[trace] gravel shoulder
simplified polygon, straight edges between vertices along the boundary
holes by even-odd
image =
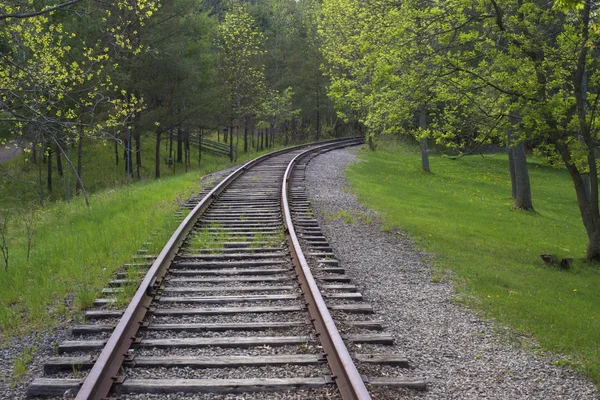
[[[398,348],[408,357],[412,366],[411,375],[424,377],[428,384],[428,391],[411,393],[417,398],[435,399],[600,399],[593,383],[570,370],[551,365],[559,357],[542,353],[530,340],[526,347],[509,339],[508,330],[490,321],[484,321],[464,306],[458,304],[453,300],[456,294],[449,283],[431,283],[431,267],[423,261],[424,255],[416,249],[404,232],[382,232],[376,213],[363,207],[349,190],[344,171],[349,163],[357,162],[358,147],[325,153],[313,159],[306,172],[306,183],[309,199],[340,262],[364,296],[387,326],[386,331],[394,336]],[[340,211],[348,212],[354,216],[352,224],[341,218],[331,218],[333,214]]]

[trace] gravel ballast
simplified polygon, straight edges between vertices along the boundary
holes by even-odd
[[[425,392],[398,392],[398,398],[457,399],[600,399],[595,387],[589,380],[568,369],[552,366],[553,356],[527,350],[499,334],[503,329],[492,322],[484,321],[464,307],[453,302],[455,292],[448,283],[431,283],[431,268],[423,262],[423,256],[404,234],[382,231],[376,214],[360,204],[349,188],[344,172],[349,163],[357,162],[358,147],[329,152],[314,158],[310,163],[306,172],[306,183],[309,200],[337,257],[365,298],[375,309],[375,317],[385,323],[387,332],[395,337],[394,353],[399,349],[408,358],[412,367],[408,374],[424,378],[429,386]],[[344,211],[357,216],[372,215],[374,222],[366,222],[370,218],[353,218],[353,223],[348,223],[342,218],[330,218],[335,212]]]

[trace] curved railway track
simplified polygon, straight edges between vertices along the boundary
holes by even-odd
[[[373,313],[341,269],[313,216],[304,189],[304,170],[311,157],[325,151],[361,143],[359,139],[344,139],[276,152],[253,160],[231,174],[203,196],[198,196],[185,206],[191,210],[158,256],[146,256],[152,263],[144,273],[133,299],[125,309],[119,309],[117,297],[127,282],[144,263],[131,265],[128,273],[123,273],[104,292],[107,297],[95,301],[98,308],[87,312],[85,325],[73,327],[74,340],[64,341],[57,347],[61,356],[47,360],[45,366],[46,377],[35,379],[28,389],[28,397],[59,397],[76,395],[76,399],[101,399],[114,397],[132,399],[171,395],[244,393],[242,398],[263,398],[268,391],[294,391],[296,398],[320,398],[362,399],[379,398],[396,398],[389,388],[424,388],[425,382],[377,368],[404,368],[408,360],[380,349],[370,354],[350,354],[346,345],[383,346],[392,339],[383,333],[381,323],[362,316]]]

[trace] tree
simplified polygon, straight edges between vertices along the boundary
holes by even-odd
[[[191,130],[203,125],[212,125],[211,116],[219,113],[220,99],[223,94],[215,83],[216,79],[216,51],[214,44],[217,34],[216,21],[199,9],[197,0],[186,0],[175,2],[165,3],[150,22],[141,28],[140,35],[150,50],[133,59],[125,58],[120,63],[125,71],[119,83],[129,91],[141,94],[145,100],[146,110],[135,120],[134,129],[138,132],[154,132],[155,141],[155,178],[161,177],[161,143],[164,133],[176,131],[181,145],[178,155],[183,160],[183,145]]]
[[[428,126],[428,109],[434,98],[435,88],[440,78],[437,66],[438,57],[431,57],[435,52],[435,42],[424,39],[422,20],[429,17],[432,9],[419,5],[422,3],[409,1],[400,4],[391,0],[361,1],[325,0],[323,6],[324,16],[319,28],[324,41],[323,53],[328,63],[326,71],[332,82],[329,88],[329,95],[339,109],[349,108],[359,115],[359,120],[369,129],[369,135],[384,133],[397,133],[400,126],[407,120],[416,119],[416,127],[405,132],[415,134],[421,145],[422,169],[426,172],[430,172],[427,144],[427,137],[431,135]]]
[[[24,138],[34,146],[55,143],[76,175],[79,185],[83,188],[81,176],[63,150],[64,145],[77,140],[83,135],[91,137],[102,135],[108,128],[121,124],[140,110],[140,99],[118,88],[111,79],[112,62],[115,52],[124,51],[139,54],[141,47],[133,48],[127,34],[134,21],[142,23],[159,7],[156,0],[138,0],[134,2],[120,1],[107,6],[80,2],[68,2],[53,6],[39,6],[33,2],[9,2],[4,4],[2,18],[6,21],[0,33],[0,120],[13,134]],[[86,20],[91,23],[87,30],[74,29],[81,21],[76,13],[63,14],[59,12],[68,8],[71,12],[76,3],[83,15],[93,15],[99,18]]]
[[[264,128],[269,128],[273,138],[282,124],[290,121],[300,113],[300,109],[292,110],[292,98],[294,94],[292,87],[288,87],[281,93],[278,91],[270,91],[267,95],[267,99],[262,104],[258,115],[260,122],[264,122],[260,126]]]
[[[264,38],[263,34],[259,31],[244,5],[235,5],[225,16],[224,22],[219,27],[220,40],[219,65],[220,76],[227,90],[230,127],[234,127],[234,123],[247,125],[250,116],[254,114],[261,103],[260,99],[265,90],[264,62],[262,58],[265,53],[263,48]],[[230,137],[230,154],[233,154],[233,137]]]
[[[299,109],[301,118],[314,134],[316,141],[320,140],[324,124],[335,119],[335,111],[332,103],[327,96],[327,87],[330,81],[322,72],[320,67],[326,62],[320,50],[322,43],[322,38],[318,33],[318,21],[320,14],[320,2],[315,0],[305,0],[296,3],[299,16],[297,34],[291,38],[295,40],[290,47],[290,53],[287,58],[297,66],[289,74],[290,78],[289,85],[295,88],[295,95],[293,99],[293,107]]]
[[[600,260],[600,216],[598,212],[598,179],[596,153],[598,138],[596,113],[600,90],[599,71],[597,65],[598,51],[590,44],[597,42],[599,35],[594,28],[598,18],[591,3],[583,3],[580,8],[566,10],[548,3],[533,1],[525,3],[518,1],[507,1],[500,3],[492,0],[488,3],[475,4],[455,2],[456,9],[455,20],[460,21],[462,15],[479,15],[477,22],[464,24],[462,29],[463,35],[446,39],[459,45],[447,56],[446,63],[456,71],[455,79],[470,83],[471,88],[484,87],[497,93],[496,109],[501,110],[508,117],[512,115],[512,124],[520,127],[513,139],[516,143],[526,139],[534,143],[555,162],[560,161],[567,169],[573,181],[582,220],[588,234],[587,258]],[[589,197],[586,192],[584,176],[588,172],[590,179]],[[464,51],[467,42],[473,50]]]
[[[359,1],[325,0],[321,30],[324,37],[323,52],[329,63],[327,72],[331,77],[330,95],[341,109],[351,109],[358,114],[371,133],[391,132],[415,120],[414,109],[420,110],[423,127],[423,105],[427,106],[427,129],[421,129],[420,137],[431,136],[441,143],[458,143],[466,132],[481,142],[490,139],[509,146],[515,185],[516,207],[533,210],[524,147],[525,140],[555,163],[561,162],[572,178],[583,223],[588,234],[587,258],[600,260],[600,219],[598,201],[598,166],[597,157],[599,121],[596,117],[600,94],[600,72],[597,61],[600,53],[595,45],[600,37],[595,3],[567,0],[554,4],[537,0],[528,1],[516,0],[480,2],[457,0],[428,2],[426,7],[408,2],[399,3],[385,0]],[[459,119],[461,115],[474,124],[468,133]],[[483,116],[480,122],[472,117]]]

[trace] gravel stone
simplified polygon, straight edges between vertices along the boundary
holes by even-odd
[[[299,298],[292,300],[286,300],[264,301],[252,303],[244,302],[235,302],[223,304],[212,304],[208,305],[189,303],[168,304],[164,304],[156,302],[152,302],[152,306],[159,310],[182,309],[219,308],[238,308],[261,307],[273,307],[296,306],[302,304]]]
[[[178,400],[182,399],[191,400],[279,400],[283,399],[288,400],[333,400],[341,398],[334,385],[331,385],[322,389],[289,391],[285,392],[275,392],[271,393],[267,392],[222,395],[218,394],[197,394],[193,395],[189,394],[159,395],[126,395],[120,397],[124,400]]]
[[[566,368],[556,367],[550,363],[558,357],[528,350],[510,341],[501,332],[504,328],[493,322],[483,321],[468,309],[453,302],[456,293],[448,283],[431,283],[431,268],[423,260],[424,254],[418,251],[405,233],[382,232],[375,213],[362,206],[350,191],[343,171],[349,164],[357,161],[357,147],[329,152],[314,158],[307,167],[306,183],[309,199],[339,262],[375,311],[374,319],[382,320],[386,326],[385,332],[393,335],[396,345],[386,351],[406,355],[412,367],[405,375],[424,378],[427,383],[427,391],[374,389],[374,398],[383,399],[423,398],[432,399],[600,399],[595,387],[589,380]],[[350,224],[343,219],[323,218],[341,210],[366,218],[357,218]],[[382,346],[372,345],[355,346],[350,351],[381,352]],[[384,367],[379,372],[391,374],[391,369]],[[344,316],[334,311],[333,316]]]
[[[283,355],[308,354],[318,354],[322,353],[322,349],[317,342],[308,342],[300,346],[291,345],[277,346],[259,346],[248,348],[224,348],[216,347],[194,348],[173,348],[169,349],[149,348],[144,348],[130,349],[129,352],[139,356],[233,356],[239,355],[248,356],[260,356]]]
[[[125,373],[128,378],[135,379],[238,379],[261,378],[278,378],[283,379],[287,378],[310,377],[319,377],[327,375],[331,373],[327,365],[319,365],[303,366],[299,365],[248,367],[222,368],[202,368],[202,369],[186,367],[176,368],[125,368]]]
[[[283,336],[302,336],[315,335],[315,331],[309,324],[298,327],[282,329],[251,330],[205,331],[192,332],[184,331],[159,331],[145,330],[140,336],[144,339],[182,338],[209,338],[244,337],[264,337]]]
[[[251,313],[216,315],[207,316],[197,315],[171,317],[167,316],[162,316],[158,317],[154,315],[146,319],[151,323],[163,324],[172,323],[229,323],[258,322],[289,322],[302,320],[308,318],[307,312],[303,311],[301,312],[277,313]]]
[[[20,399],[24,398],[24,394],[27,387],[34,377],[43,375],[43,362],[47,357],[57,356],[56,347],[58,343],[70,338],[70,333],[63,323],[61,327],[41,333],[18,337],[14,337],[4,343],[4,347],[0,348],[0,399]],[[21,357],[26,350],[33,348],[33,358],[27,369],[28,374],[22,378],[20,382],[14,379],[13,370],[16,358]]]

